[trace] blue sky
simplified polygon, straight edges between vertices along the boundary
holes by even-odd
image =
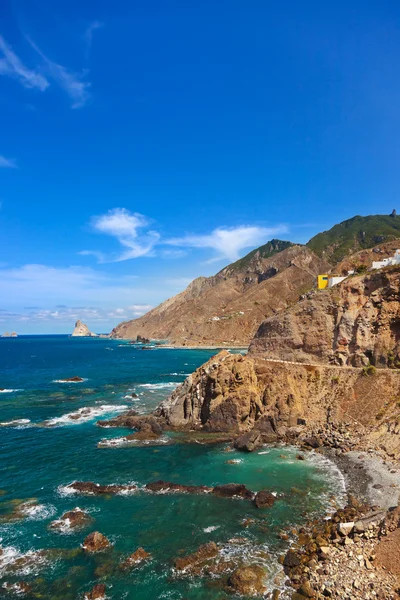
[[[81,317],[94,331],[106,331],[123,319],[135,317],[186,286],[193,277],[215,273],[226,264],[273,237],[305,242],[314,234],[356,214],[390,213],[400,195],[399,161],[400,155],[400,5],[395,1],[348,2],[237,0],[128,2],[120,0],[3,0],[0,5],[0,330],[15,329],[20,333],[69,332],[76,318]]]

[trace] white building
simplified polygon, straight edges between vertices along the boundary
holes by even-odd
[[[372,269],[380,269],[384,267],[389,266],[400,265],[400,251],[398,248],[395,253],[393,257],[386,258],[381,261],[374,261],[372,264]]]
[[[338,284],[347,278],[347,276],[339,276],[331,275],[333,276],[329,276],[328,283],[328,287],[330,288]]]

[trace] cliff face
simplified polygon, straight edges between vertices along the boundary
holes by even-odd
[[[272,358],[299,362],[359,366],[371,364],[381,367],[400,367],[400,268],[396,267],[363,275],[350,277],[339,285],[329,290],[315,291],[303,300],[278,315],[272,316],[261,324],[250,346],[250,354]]]
[[[372,375],[366,375],[362,369],[347,369],[338,367],[280,363],[256,357],[235,355],[222,351],[194,372],[158,409],[158,414],[165,417],[171,426],[239,433],[269,424],[269,431],[278,432],[288,427],[295,427],[300,423],[306,423],[308,427],[349,422],[368,443],[378,444],[384,443],[391,452],[400,453],[400,429],[399,410],[397,405],[400,392],[400,372],[396,370],[378,370]]]
[[[87,325],[83,323],[79,320],[77,320],[75,324],[74,332],[70,335],[73,337],[97,337],[97,335],[91,332],[87,326]]]
[[[237,262],[225,268],[213,277],[195,279],[184,292],[168,300],[139,319],[122,323],[113,330],[112,337],[133,339],[140,335],[148,338],[167,339],[172,343],[179,345],[226,344],[247,345],[262,321],[267,317],[297,301],[300,295],[312,287],[317,274],[328,269],[329,265],[305,247],[275,240]]]

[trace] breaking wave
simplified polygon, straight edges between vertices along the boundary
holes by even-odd
[[[113,413],[122,412],[129,407],[126,405],[110,405],[106,404],[93,407],[83,407],[77,411],[47,420],[42,425],[46,427],[57,427],[78,424],[89,421],[102,415]]]
[[[8,389],[0,389],[0,393],[12,393],[22,391],[24,390],[16,388],[14,389],[10,388]]]
[[[7,575],[9,573],[21,575],[36,575],[49,563],[43,551],[30,550],[25,553],[23,553],[15,547],[11,546],[3,547],[0,556],[0,577]]]
[[[17,419],[12,421],[4,422],[0,422],[0,427],[8,427],[23,428],[29,425],[32,422],[28,419]]]

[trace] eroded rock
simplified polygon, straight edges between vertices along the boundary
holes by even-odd
[[[85,552],[90,553],[96,553],[101,552],[109,548],[111,545],[110,541],[103,534],[99,532],[93,532],[87,536],[84,541],[82,547]]]

